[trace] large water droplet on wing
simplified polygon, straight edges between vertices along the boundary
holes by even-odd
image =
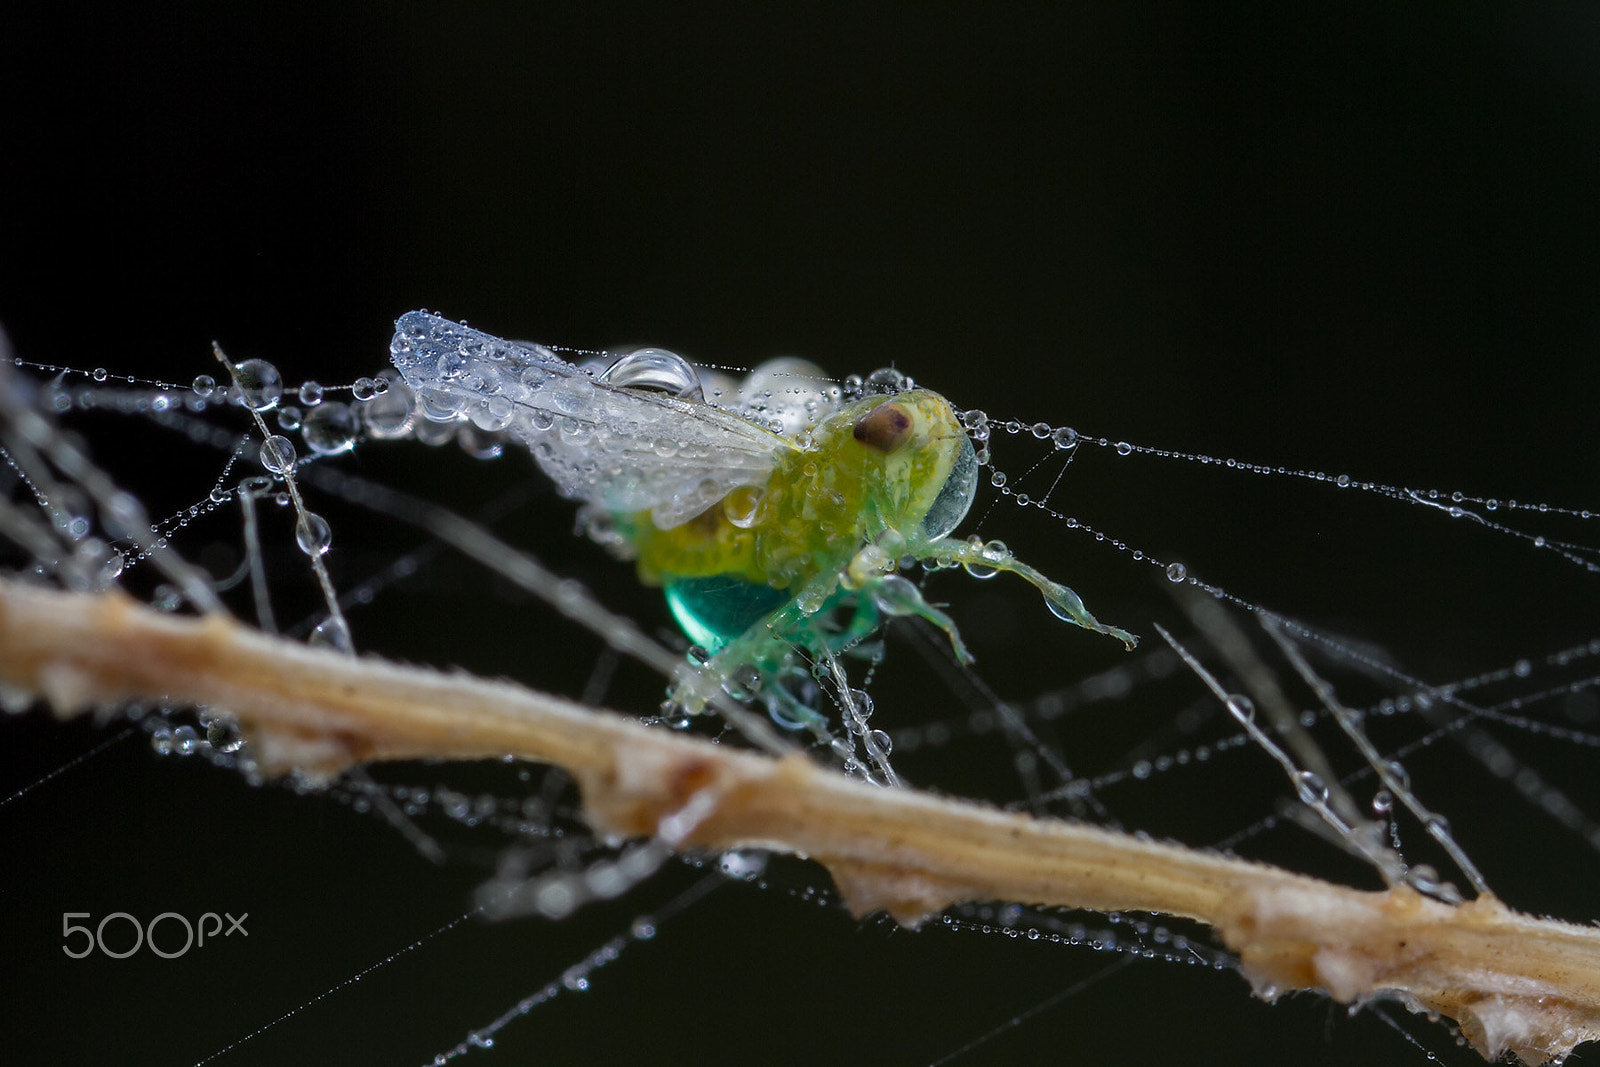
[[[697,373],[689,363],[677,354],[661,348],[644,348],[621,357],[601,374],[600,380],[614,386],[661,392],[679,399],[704,401],[703,388]]]

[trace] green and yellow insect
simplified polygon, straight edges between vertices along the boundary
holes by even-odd
[[[830,673],[844,686],[836,656],[879,630],[886,616],[919,616],[943,630],[961,661],[971,659],[952,620],[899,572],[910,560],[937,567],[963,566],[976,574],[1013,573],[1036,586],[1056,616],[1135,646],[1135,636],[1097,621],[1074,592],[1013,557],[1000,543],[951,538],[975,497],[980,463],[961,417],[944,397],[883,370],[848,391],[826,382],[808,363],[774,360],[710,401],[700,374],[676,354],[649,348],[618,357],[602,370],[579,368],[541,345],[506,341],[429,313],[402,315],[390,349],[394,364],[417,394],[421,415],[440,422],[461,420],[520,439],[564,495],[583,501],[590,534],[636,564],[641,581],[663,588],[674,615],[690,641],[704,651],[700,670],[682,673],[670,701],[685,712],[699,712],[718,689],[760,696],[775,720],[788,727],[815,726],[818,715],[787,681]]]

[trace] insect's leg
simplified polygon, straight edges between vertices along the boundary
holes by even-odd
[[[835,654],[853,652],[882,630],[884,611],[871,596],[857,596],[849,620],[842,630],[828,633],[825,638],[828,649]]]
[[[1031,566],[1018,560],[998,542],[981,543],[946,538],[933,542],[923,554],[925,558],[949,565],[960,564],[977,573],[1003,571],[1017,575],[1037,587],[1053,614],[1083,628],[1117,638],[1131,651],[1137,646],[1138,637],[1119,628],[1101,623],[1086,607],[1080,597],[1070,588],[1053,581]]]
[[[726,692],[737,700],[752,696],[761,679],[777,674],[791,654],[789,640],[780,636],[769,627],[770,615],[727,643],[708,659],[698,665],[686,662],[679,666],[670,691],[667,706],[693,715],[702,714],[718,692]]]
[[[952,618],[944,612],[928,603],[917,586],[899,575],[890,574],[879,577],[864,587],[879,608],[891,615],[915,615],[928,621],[945,633],[959,661],[968,665],[975,660],[966,647]]]
[[[700,714],[717,693],[724,691],[738,700],[760,698],[770,709],[779,708],[783,711],[781,726],[811,727],[822,719],[792,696],[781,692],[780,680],[794,665],[796,645],[816,656],[822,644],[804,604],[825,602],[827,590],[812,588],[816,581],[732,638],[699,666],[687,663],[679,668],[668,699],[668,707],[692,714]]]
[[[764,685],[761,695],[769,715],[778,726],[789,731],[809,730],[818,740],[831,741],[831,734],[824,739],[822,731],[826,731],[826,718],[812,704],[816,698],[815,680],[809,671],[797,666],[786,669],[773,683]]]

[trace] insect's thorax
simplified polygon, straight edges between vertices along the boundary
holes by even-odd
[[[892,397],[869,397],[847,405],[815,427],[801,445],[781,456],[764,485],[739,487],[697,517],[670,529],[657,529],[647,512],[625,516],[619,525],[635,546],[641,579],[654,584],[721,575],[780,590],[797,588],[818,574],[843,568],[863,544],[890,529],[898,530],[911,545],[927,539],[923,523],[967,443],[945,398],[925,390],[915,390]],[[903,422],[892,447],[885,449],[882,428],[868,419],[889,414]]]

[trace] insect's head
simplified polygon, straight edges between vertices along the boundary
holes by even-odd
[[[913,389],[891,395],[869,396],[844,408],[841,429],[848,425],[849,439],[842,450],[861,465],[868,497],[881,523],[914,540],[932,541],[948,535],[966,515],[976,492],[978,465],[974,449],[952,406],[943,396],[926,389]]]

